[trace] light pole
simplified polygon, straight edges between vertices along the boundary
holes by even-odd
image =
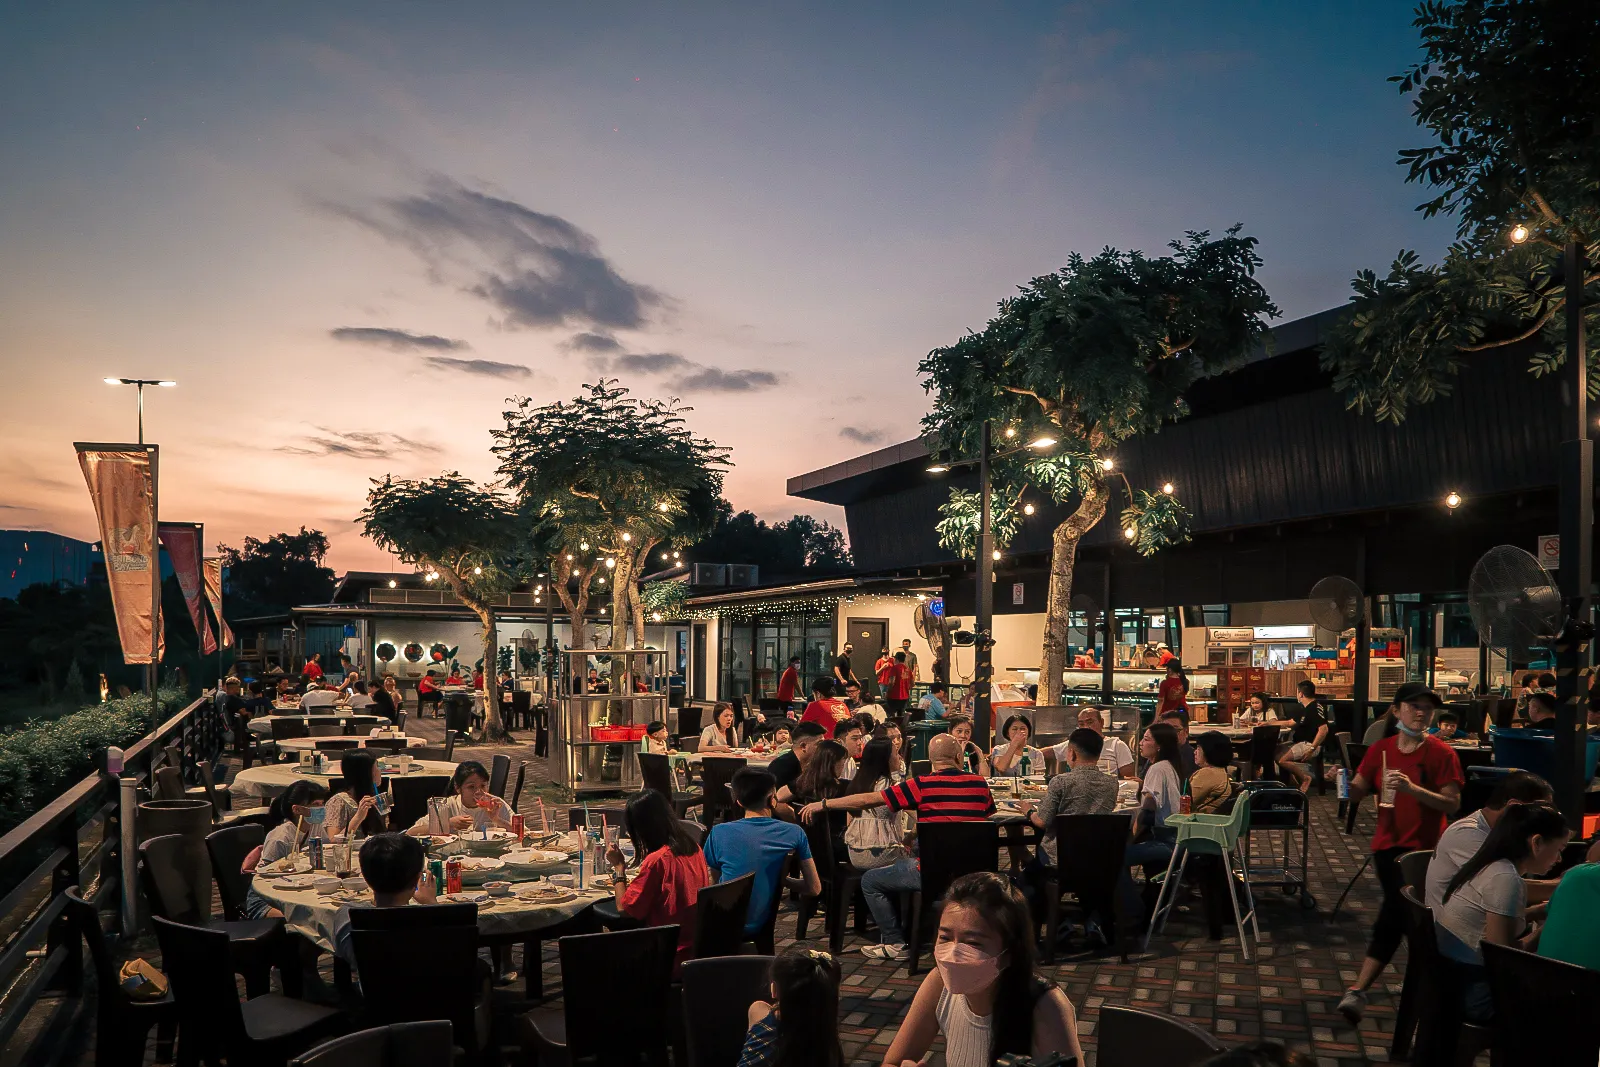
[[[173,387],[177,385],[176,381],[114,377],[105,377],[104,382],[109,385],[132,385],[137,387],[138,393],[138,444],[144,444],[143,429],[143,414],[144,410],[143,391],[146,386]]]
[[[1584,245],[1570,235],[1564,243],[1562,261],[1566,323],[1566,353],[1562,393],[1569,436],[1561,445],[1559,492],[1560,557],[1558,583],[1567,610],[1565,624],[1556,642],[1557,712],[1555,735],[1555,799],[1573,827],[1581,830],[1588,777],[1586,715],[1580,708],[1586,697],[1583,681],[1593,629],[1591,614],[1594,502],[1593,444],[1589,434],[1587,407],[1588,378],[1583,300],[1585,260]],[[1510,231],[1512,244],[1521,244],[1533,236],[1528,226],[1519,224]]]
[[[937,474],[972,466],[978,467],[980,486],[980,515],[977,542],[974,639],[973,705],[974,741],[983,750],[989,746],[992,692],[992,633],[993,567],[997,554],[994,548],[992,521],[992,493],[990,466],[992,460],[1002,459],[1029,449],[1042,451],[1055,446],[1056,439],[1046,436],[1039,436],[1025,444],[997,453],[991,451],[991,421],[985,420],[981,427],[979,456],[975,459],[933,462],[925,470]]]

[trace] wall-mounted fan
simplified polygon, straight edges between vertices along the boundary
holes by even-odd
[[[920,601],[913,617],[913,623],[916,633],[927,642],[935,662],[946,659],[952,643],[952,636],[960,628],[960,620],[956,618],[948,618],[934,608],[930,601]]]
[[[1533,650],[1549,646],[1562,627],[1565,613],[1560,594],[1550,575],[1532,554],[1515,546],[1501,545],[1490,549],[1475,564],[1469,578],[1468,598],[1470,614],[1484,644],[1505,650],[1510,661],[1527,662]]]
[[[1308,596],[1310,615],[1320,631],[1331,631],[1335,641],[1343,631],[1355,626],[1366,618],[1366,601],[1359,585],[1351,579],[1340,576],[1328,576],[1315,583]]]

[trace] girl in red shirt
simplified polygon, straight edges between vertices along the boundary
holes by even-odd
[[[678,925],[679,930],[673,976],[693,951],[698,891],[711,883],[710,875],[700,847],[676,818],[669,802],[659,793],[646,789],[630,798],[626,806],[626,826],[640,864],[631,882],[619,847],[613,843],[607,851],[607,860],[611,867],[614,898],[619,911],[650,926]]]
[[[1181,665],[1176,660],[1166,665],[1167,676],[1160,686],[1158,692],[1160,702],[1157,711],[1157,718],[1167,712],[1174,710],[1188,712],[1186,697],[1189,686]]]

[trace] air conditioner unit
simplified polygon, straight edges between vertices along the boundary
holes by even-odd
[[[728,566],[723,564],[716,564],[694,563],[691,584],[695,586],[726,586],[728,582]]]
[[[759,565],[736,565],[728,565],[728,585],[736,587],[751,587],[757,585],[759,581]]]

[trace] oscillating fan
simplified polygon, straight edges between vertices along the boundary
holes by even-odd
[[[959,628],[960,620],[944,617],[936,613],[928,602],[920,602],[913,618],[915,632],[926,641],[936,662],[944,659],[951,645],[951,635]]]
[[[1318,581],[1312,588],[1308,598],[1311,616],[1318,629],[1332,631],[1336,639],[1343,631],[1356,625],[1364,619],[1366,612],[1366,603],[1360,586],[1351,579],[1340,576],[1329,576]]]
[[[1527,662],[1533,649],[1545,646],[1560,632],[1564,615],[1561,597],[1549,574],[1532,554],[1516,546],[1502,545],[1491,549],[1475,563],[1469,578],[1468,597],[1471,616],[1484,643],[1504,650],[1512,661]]]

